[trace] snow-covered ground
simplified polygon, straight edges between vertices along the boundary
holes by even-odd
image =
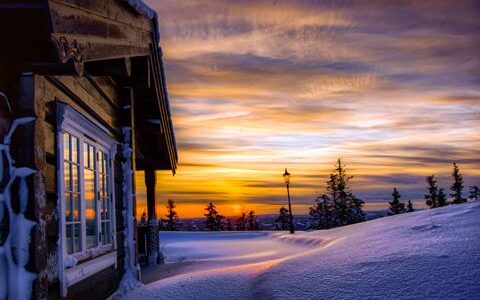
[[[480,201],[388,217],[332,230],[309,232],[299,232],[294,235],[272,232],[164,233],[160,235],[167,261],[165,265],[145,270],[144,281],[158,280],[145,285],[128,295],[127,299],[352,299],[480,299]]]

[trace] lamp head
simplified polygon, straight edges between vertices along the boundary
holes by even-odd
[[[289,184],[290,182],[290,174],[285,167],[285,173],[283,175],[285,182],[285,184]]]

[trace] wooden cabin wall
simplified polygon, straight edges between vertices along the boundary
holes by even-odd
[[[14,96],[10,99],[14,113],[12,117],[11,138],[9,142],[9,152],[14,163],[15,177],[8,192],[11,199],[13,214],[8,216],[9,219],[16,218],[16,228],[10,228],[9,236],[13,234],[21,234],[14,238],[12,251],[19,251],[17,247],[23,247],[21,243],[26,242],[29,247],[28,257],[20,258],[27,261],[26,265],[21,264],[16,268],[23,268],[34,275],[27,283],[26,277],[12,277],[11,280],[17,280],[27,288],[31,283],[32,291],[32,298],[39,299],[45,299],[47,294],[47,262],[46,255],[47,251],[46,238],[47,231],[45,210],[46,202],[46,188],[45,181],[46,167],[45,150],[46,144],[44,136],[45,128],[45,110],[43,101],[36,101],[36,95],[35,76],[31,73],[24,73],[16,78]],[[13,299],[19,296],[23,291],[9,290],[9,297]],[[22,235],[29,232],[28,240],[22,239]],[[31,231],[23,233],[20,232],[31,226]]]
[[[88,112],[88,106],[94,110],[104,125],[115,129],[119,121],[119,115],[116,107],[120,105],[116,89],[112,80],[105,77],[97,81],[98,86],[94,87],[88,78],[73,76],[58,76],[54,77],[35,75],[35,104],[44,107],[45,114],[40,117],[42,123],[46,163],[44,170],[46,194],[45,216],[46,224],[46,252],[45,259],[49,300],[60,298],[59,281],[57,270],[57,245],[59,237],[59,217],[57,213],[57,167],[56,122],[56,102],[60,101],[68,104],[79,111],[90,119],[94,118]],[[124,260],[125,252],[123,248],[124,236],[124,220],[121,211],[123,207],[121,155],[119,148],[114,162],[115,190],[115,210],[117,237],[117,270],[112,267],[91,276],[69,288],[68,299],[102,299],[115,291],[124,272]],[[102,92],[98,91],[99,86],[111,101],[106,100]]]

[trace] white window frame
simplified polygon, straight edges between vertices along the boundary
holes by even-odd
[[[61,288],[60,292],[62,297],[66,296],[68,287],[102,270],[111,266],[117,267],[117,258],[115,198],[114,174],[113,163],[118,142],[109,135],[104,127],[93,119],[89,119],[76,110],[66,104],[57,102],[57,127],[56,136],[58,148],[57,161],[58,165],[57,192],[58,197],[57,208],[59,223],[58,262],[58,271]],[[83,150],[85,142],[95,145],[95,161],[98,160],[98,151],[101,150],[108,155],[108,184],[110,189],[109,193],[111,225],[111,243],[106,245],[97,237],[97,247],[89,249],[86,248],[85,209],[84,175]],[[79,170],[78,175],[81,180],[79,181],[81,225],[81,246],[82,252],[67,254],[66,241],[65,199],[64,162],[64,143],[63,139],[66,132],[79,139]],[[101,202],[98,198],[98,165],[95,177],[95,192],[97,228],[97,233],[101,231],[101,216],[100,212]],[[74,266],[69,266],[68,262],[74,259],[80,263]]]

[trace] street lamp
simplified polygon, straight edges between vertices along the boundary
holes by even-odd
[[[294,230],[293,217],[291,205],[289,190],[290,176],[290,172],[289,174],[287,170],[285,167],[285,172],[283,175],[285,182],[287,190],[288,200],[289,213],[290,229],[290,233],[293,234],[296,232]]]

